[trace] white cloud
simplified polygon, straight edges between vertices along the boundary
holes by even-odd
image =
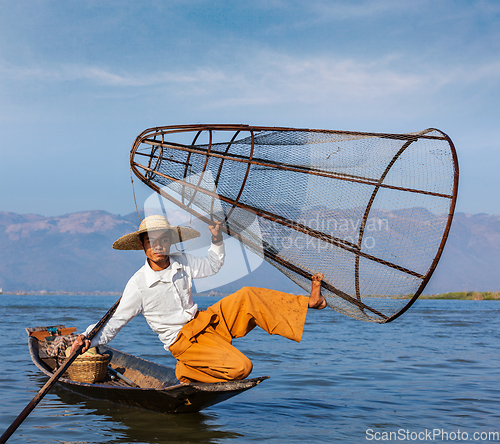
[[[448,86],[460,88],[487,83],[498,85],[500,78],[500,61],[465,66],[429,65],[418,61],[409,67],[402,56],[392,55],[370,61],[328,56],[294,56],[268,51],[257,51],[252,54],[246,54],[235,63],[181,70],[166,70],[125,72],[101,66],[67,65],[44,67],[17,67],[0,62],[0,78],[9,79],[14,82],[87,82],[92,94],[92,88],[104,86],[126,94],[139,88],[148,88],[148,92],[167,94],[171,96],[210,98],[206,106],[234,106],[297,103],[317,103],[334,100],[337,104],[350,103],[368,103],[380,98],[386,100],[433,94]]]

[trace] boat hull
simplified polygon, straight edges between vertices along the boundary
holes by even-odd
[[[110,367],[116,372],[134,383],[136,387],[130,385],[119,378],[114,378],[112,373],[107,374],[103,382],[93,384],[74,381],[62,376],[57,383],[76,393],[95,399],[104,400],[133,407],[141,408],[163,413],[189,413],[196,412],[231,398],[259,384],[268,376],[238,381],[232,381],[216,383],[198,383],[182,384],[176,379],[174,369],[128,354],[107,346],[99,346],[100,352],[110,354]],[[34,363],[46,376],[51,377],[57,365],[55,359],[44,356],[44,344],[35,337],[29,336],[29,348],[31,357]],[[49,327],[26,328],[28,333]]]

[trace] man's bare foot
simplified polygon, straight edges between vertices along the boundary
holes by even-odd
[[[324,277],[322,273],[316,273],[311,277],[312,283],[312,287],[308,307],[316,309],[324,309],[327,305],[326,299],[322,296],[321,291],[321,282]]]

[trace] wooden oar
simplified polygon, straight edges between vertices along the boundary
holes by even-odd
[[[36,395],[4,433],[0,438],[0,444],[4,444],[42,399],[77,357],[80,355],[84,345],[77,348],[64,362]],[[121,298],[120,298],[94,327],[87,336],[87,340],[92,340],[94,337],[111,317],[118,306]]]

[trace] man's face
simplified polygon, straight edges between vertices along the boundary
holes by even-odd
[[[152,231],[143,235],[143,248],[148,259],[154,264],[161,269],[167,268],[169,264],[169,254],[171,245],[170,232]]]

